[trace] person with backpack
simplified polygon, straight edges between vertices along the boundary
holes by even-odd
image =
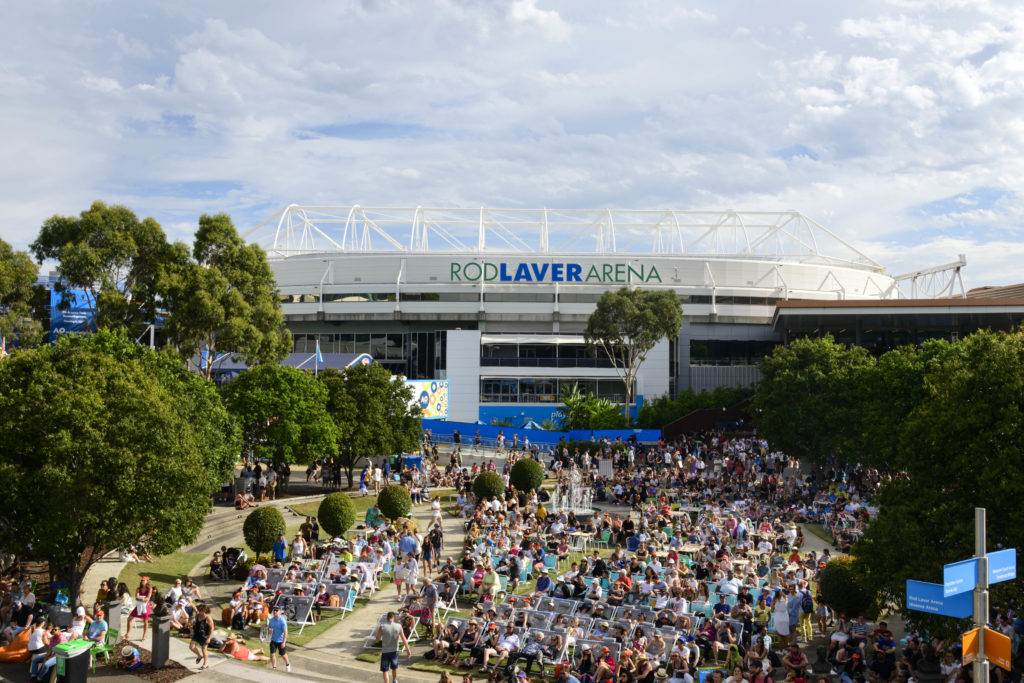
[[[813,624],[812,620],[814,613],[814,602],[813,597],[809,589],[804,584],[800,591],[800,611],[798,617],[798,624],[797,635],[806,642],[809,642],[813,635]]]

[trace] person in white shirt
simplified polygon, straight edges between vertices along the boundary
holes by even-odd
[[[176,602],[183,597],[182,583],[181,579],[176,579],[174,585],[168,589],[165,595],[165,599],[174,602]]]
[[[499,667],[504,660],[517,651],[520,645],[520,641],[519,637],[515,632],[515,626],[510,622],[506,627],[506,631],[499,639],[496,650],[493,648],[488,648],[484,650],[484,655],[483,666],[481,670],[482,674],[488,672],[488,666],[491,655],[499,657],[495,664],[495,668]]]
[[[719,594],[730,595],[738,595],[739,591],[739,582],[737,581],[731,575],[723,578],[717,585]]]

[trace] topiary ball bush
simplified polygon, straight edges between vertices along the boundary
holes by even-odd
[[[410,494],[403,486],[397,485],[390,485],[382,489],[377,499],[377,506],[381,513],[388,519],[392,521],[408,515],[412,507],[412,502]]]
[[[525,492],[532,491],[540,488],[543,484],[545,476],[543,466],[535,460],[531,458],[523,458],[514,464],[510,471],[510,483],[515,489]]]
[[[819,588],[823,601],[838,614],[845,614],[852,619],[859,614],[873,615],[875,603],[870,592],[866,589],[855,558],[851,556],[838,556],[829,561],[822,570],[819,582]]]
[[[504,482],[501,476],[494,472],[486,471],[479,474],[475,479],[473,483],[473,491],[478,499],[503,497],[505,490]]]
[[[243,525],[243,535],[246,543],[257,555],[271,550],[279,534],[286,530],[285,521],[280,509],[268,506],[255,509],[247,516]]]
[[[321,528],[333,537],[342,537],[354,523],[356,516],[355,506],[349,495],[339,492],[328,494],[321,502],[317,512],[317,519]]]

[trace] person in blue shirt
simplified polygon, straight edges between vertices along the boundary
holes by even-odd
[[[103,644],[108,629],[108,625],[104,618],[104,612],[101,610],[97,610],[86,634],[85,639],[96,644]]]
[[[534,598],[546,596],[552,584],[547,567],[545,567],[540,570],[540,574],[537,579],[535,587],[535,590],[532,595]]]
[[[273,544],[272,551],[274,560],[280,562],[285,562],[287,558],[288,546],[286,541],[284,532],[279,533],[277,541]]]
[[[713,610],[715,614],[720,614],[724,617],[727,617],[731,614],[732,608],[727,602],[727,596],[721,593],[719,603],[714,605]]]
[[[277,653],[280,653],[286,667],[287,672],[291,671],[290,663],[286,651],[286,644],[288,633],[287,621],[282,614],[282,610],[280,605],[275,605],[273,612],[273,616],[267,621],[270,637],[270,657],[272,669],[276,669],[277,657]]]

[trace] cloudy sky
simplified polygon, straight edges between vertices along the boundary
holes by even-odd
[[[289,204],[576,208],[797,209],[827,226],[896,273],[951,261],[965,252],[967,286],[1024,281],[1019,264],[1024,253],[1024,7],[1018,2],[957,0],[763,3],[750,0],[696,4],[672,0],[345,0],[285,3],[33,0],[0,4],[5,40],[0,45],[1,237],[23,248],[50,214],[77,213],[98,197],[156,217],[174,238],[188,238],[200,213],[227,210],[244,231]]]

